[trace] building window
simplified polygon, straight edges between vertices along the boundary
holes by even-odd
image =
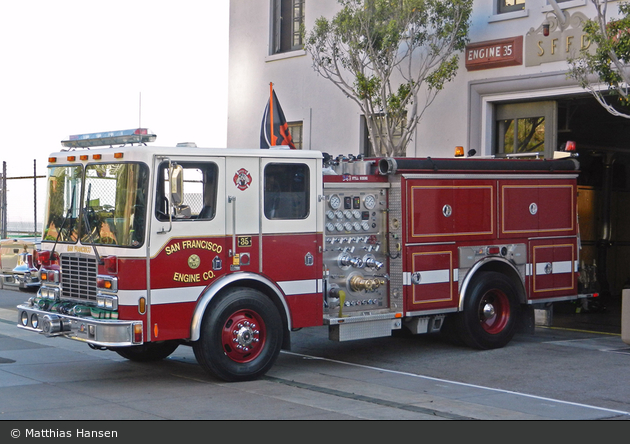
[[[498,0],[498,4],[497,11],[499,13],[504,13],[525,10],[525,0]]]
[[[495,153],[501,155],[524,155],[537,154],[547,157],[551,157],[556,141],[556,135],[557,105],[555,101],[514,104],[496,105],[496,128]]]
[[[501,153],[510,154],[515,154],[544,152],[545,120],[544,116],[538,116],[534,117],[520,118],[501,120],[498,121],[499,138],[499,149]]]
[[[271,54],[277,54],[302,49],[303,47],[302,27],[304,23],[304,6],[305,0],[271,0],[272,13],[271,34]]]
[[[373,148],[374,145],[372,139],[369,134],[368,127],[368,123],[366,118],[363,114],[361,117],[360,148],[360,153],[367,157],[378,155]],[[398,143],[402,137],[406,120],[404,118],[395,129],[394,127],[393,140],[394,144]],[[376,126],[380,129],[381,134],[385,134],[385,121],[383,115],[378,115],[374,117],[376,120]],[[378,146],[381,147],[381,153],[383,150],[384,146],[387,142],[380,137],[378,141]]]
[[[303,122],[288,122],[289,131],[294,145],[296,149],[303,149]]]

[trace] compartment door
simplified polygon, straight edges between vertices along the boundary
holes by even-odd
[[[500,183],[500,237],[531,236],[563,236],[576,234],[576,210],[577,190],[574,180],[507,180]]]
[[[530,262],[528,269],[529,294],[531,299],[544,299],[565,296],[573,296],[577,294],[577,238],[560,238],[558,239],[543,239],[530,242]]]
[[[433,245],[431,246],[409,247],[406,259],[406,271],[404,275],[405,297],[405,308],[407,312],[417,312],[425,310],[431,310],[458,307],[458,288],[457,249],[451,245]]]
[[[407,216],[407,242],[412,243],[453,240],[475,240],[495,235],[496,216],[495,203],[495,180],[477,180],[411,179],[406,182]]]

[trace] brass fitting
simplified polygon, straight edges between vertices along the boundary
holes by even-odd
[[[385,284],[385,280],[376,278],[372,279],[365,279],[362,277],[357,275],[352,277],[349,282],[350,288],[354,291],[373,291]]]

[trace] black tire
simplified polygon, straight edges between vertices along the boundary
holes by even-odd
[[[454,313],[452,314],[448,314],[445,318],[442,326],[440,330],[440,335],[449,342],[454,345],[459,346],[468,346],[461,338],[460,325],[460,317],[461,313]]]
[[[513,282],[504,274],[496,272],[481,272],[471,280],[464,302],[464,311],[460,313],[453,319],[456,323],[455,327],[460,340],[467,346],[478,349],[494,349],[503,347],[510,342],[515,333],[520,307],[517,294],[517,290]]]
[[[262,376],[272,367],[281,349],[283,332],[281,316],[273,302],[259,291],[249,288],[237,287],[229,289],[222,294],[207,308],[201,327],[200,339],[193,344],[194,354],[199,364],[212,375],[229,382],[254,380]]]
[[[111,348],[111,349],[121,356],[132,361],[139,362],[152,362],[162,360],[171,355],[178,347],[179,343],[174,341],[165,341],[167,342],[147,343],[138,346]]]

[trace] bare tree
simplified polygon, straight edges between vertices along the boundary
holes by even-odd
[[[374,154],[381,156],[404,156],[408,145],[424,112],[447,82],[453,79],[458,69],[458,52],[464,49],[467,39],[472,0],[338,0],[342,9],[330,20],[323,17],[317,19],[314,28],[306,34],[305,47],[312,57],[314,70],[333,83],[349,98],[356,102],[366,119]]]

